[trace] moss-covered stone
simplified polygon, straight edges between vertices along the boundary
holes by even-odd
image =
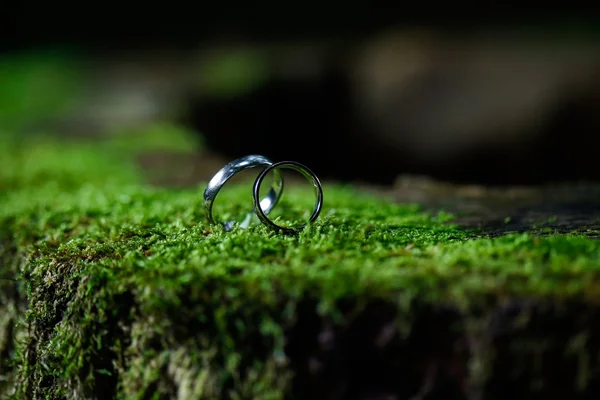
[[[261,225],[231,232],[205,224],[202,212],[203,181],[193,188],[169,189],[148,186],[133,161],[138,148],[120,136],[102,141],[61,142],[50,137],[20,137],[3,134],[0,149],[0,394],[17,398],[75,399],[80,398],[160,399],[225,398],[373,398],[391,394],[403,399],[416,394],[454,398],[495,398],[537,396],[573,398],[591,393],[600,384],[598,304],[600,299],[600,242],[579,235],[537,236],[525,233],[485,239],[452,225],[449,213],[423,213],[416,204],[400,204],[361,193],[352,187],[324,184],[325,204],[320,220],[297,236],[277,235]],[[312,193],[289,185],[279,209],[289,211],[312,205]],[[232,213],[249,201],[250,186],[239,184],[218,199]],[[186,134],[173,128],[160,130],[171,139],[145,141],[143,136],[132,137],[135,143],[186,144]]]

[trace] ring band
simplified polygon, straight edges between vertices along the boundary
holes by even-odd
[[[323,202],[323,195],[321,183],[316,175],[307,167],[300,163],[292,161],[283,161],[272,164],[263,170],[256,179],[253,189],[253,195],[255,211],[260,220],[269,227],[277,231],[282,231],[285,233],[295,233],[303,229],[309,224],[315,221],[320,214]],[[300,173],[312,183],[314,187],[317,200],[312,214],[308,222],[297,227],[285,227],[277,225],[271,220],[266,215],[270,209],[265,209],[262,204],[258,199],[261,185],[266,175],[272,170],[276,171],[280,168],[285,168],[294,170]]]
[[[217,224],[212,214],[212,209],[214,201],[219,191],[227,181],[235,175],[243,170],[259,166],[269,167],[274,163],[269,159],[260,155],[248,155],[232,161],[217,172],[209,182],[204,192],[204,207],[206,219],[213,224]],[[260,202],[261,210],[264,209],[264,213],[268,213],[277,203],[283,191],[283,180],[281,174],[275,169],[273,182],[272,186],[266,196]],[[253,214],[250,210],[245,218],[239,225],[243,227],[247,227]],[[229,221],[222,223],[226,230],[230,231],[238,221]]]

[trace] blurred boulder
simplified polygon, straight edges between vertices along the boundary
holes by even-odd
[[[397,31],[373,37],[357,45],[316,50],[311,65],[320,62],[319,73],[290,75],[274,68],[270,77],[258,87],[232,98],[199,98],[193,105],[192,121],[214,151],[233,157],[257,151],[278,160],[290,158],[307,163],[322,175],[335,179],[389,183],[400,173],[420,173],[448,180],[519,184],[557,180],[600,179],[600,169],[595,168],[594,150],[600,143],[597,133],[600,120],[600,49],[594,41],[574,40],[553,41],[546,38],[503,33],[475,35],[471,37],[443,35],[430,31]]]

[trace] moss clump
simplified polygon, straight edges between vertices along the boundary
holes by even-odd
[[[0,129],[20,129],[26,126],[34,125],[44,119],[55,117],[64,113],[72,106],[71,101],[82,90],[82,63],[68,51],[58,49],[52,50],[18,53],[8,56],[4,55],[0,57],[0,111]]]
[[[415,205],[401,205],[359,193],[351,187],[325,185],[325,207],[319,221],[295,237],[272,233],[260,225],[230,232],[205,224],[202,213],[202,182],[190,189],[164,189],[146,186],[132,160],[133,148],[121,141],[61,144],[51,139],[32,138],[1,147],[2,167],[0,206],[0,294],[0,392],[20,398],[238,398],[314,398],[342,393],[343,398],[390,394],[403,398],[421,391],[459,397],[502,389],[506,395],[555,390],[557,384],[568,393],[589,390],[597,381],[598,360],[584,356],[594,343],[594,308],[599,299],[600,242],[576,235],[539,237],[525,234],[483,239],[450,224],[451,215],[424,213]],[[281,207],[312,207],[312,193],[289,186]],[[248,196],[250,188],[242,183],[218,200],[232,211]],[[549,354],[561,362],[551,367],[535,364]],[[559,379],[552,375],[563,368],[569,369]]]

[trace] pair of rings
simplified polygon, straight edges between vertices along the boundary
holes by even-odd
[[[230,178],[244,170],[256,167],[265,167],[255,180],[253,187],[254,212],[262,223],[274,230],[289,233],[294,233],[303,229],[318,218],[322,207],[323,199],[322,186],[316,175],[307,167],[300,163],[292,161],[285,161],[274,163],[269,159],[260,155],[247,155],[231,162],[218,171],[209,182],[204,193],[204,208],[206,219],[213,224],[217,224],[212,211],[214,201],[219,191]],[[283,179],[280,169],[291,169],[300,173],[311,182],[314,188],[316,197],[316,203],[311,216],[307,223],[296,226],[286,227],[278,225],[271,220],[267,215],[275,207],[282,195],[284,186]],[[230,231],[238,223],[243,229],[249,225],[253,215],[251,210],[241,222],[233,221],[221,222],[226,231]],[[261,186],[266,175],[272,171],[274,177],[272,185],[264,198],[259,200]]]

